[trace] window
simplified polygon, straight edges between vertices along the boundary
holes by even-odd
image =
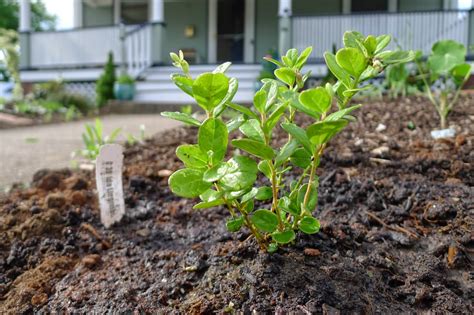
[[[351,7],[351,11],[354,12],[369,12],[373,11],[384,12],[388,11],[388,0],[352,0]]]

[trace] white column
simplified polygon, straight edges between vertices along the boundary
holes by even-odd
[[[83,9],[82,4],[83,6],[82,0],[73,0],[74,15],[73,16],[73,27],[76,28],[81,28],[83,25]]]
[[[279,17],[290,17],[292,14],[292,0],[279,0],[279,11],[278,13]]]
[[[208,63],[217,63],[217,27],[218,21],[217,17],[218,11],[218,0],[209,0],[208,7]]]
[[[151,5],[151,14],[150,21],[153,22],[164,22],[164,0],[152,0]]]
[[[443,9],[446,10],[454,10],[458,9],[458,1],[456,0],[444,0],[443,3]]]
[[[388,12],[393,13],[397,12],[398,10],[398,0],[388,0]]]
[[[278,52],[280,56],[286,54],[287,50],[291,48],[291,27],[292,5],[292,0],[279,0],[278,14],[279,16],[279,50]]]
[[[121,23],[121,0],[113,0],[114,21],[114,25],[115,23],[117,25]],[[149,15],[149,19],[151,19],[151,12]]]
[[[255,58],[255,45],[254,41],[255,35],[255,0],[245,0],[245,16],[244,39],[244,63],[253,63]]]
[[[342,0],[342,13],[345,14],[350,14],[351,12],[351,0]]]
[[[19,4],[20,6],[19,31],[22,32],[27,32],[31,30],[31,17],[30,0],[20,0]]]

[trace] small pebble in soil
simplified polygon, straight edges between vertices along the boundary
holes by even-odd
[[[100,255],[96,254],[93,254],[83,257],[82,262],[87,268],[92,268],[102,262]]]
[[[60,208],[65,205],[66,201],[66,200],[63,194],[61,193],[51,193],[46,197],[45,202],[48,208],[50,209],[57,208],[55,209]]]
[[[304,254],[307,256],[319,256],[321,254],[320,250],[313,248],[305,248],[304,250]]]

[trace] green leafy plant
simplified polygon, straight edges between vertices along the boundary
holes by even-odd
[[[108,100],[114,99],[114,84],[116,80],[115,67],[112,52],[109,52],[108,57],[107,63],[105,65],[103,74],[101,75],[96,84],[96,90],[97,98],[96,100],[99,107],[104,106]]]
[[[114,143],[116,139],[119,135],[121,131],[121,128],[114,129],[110,135],[106,136],[103,131],[103,124],[101,120],[97,118],[94,125],[92,124],[85,124],[85,131],[82,135],[84,149],[80,150],[79,154],[88,159],[92,161],[95,161],[100,151],[100,149],[104,144]]]
[[[135,84],[135,79],[131,77],[131,76],[127,74],[122,74],[124,75],[120,75],[117,80],[117,83],[122,84],[127,84],[131,85]]]
[[[425,93],[428,98],[434,106],[440,118],[440,127],[443,129],[447,128],[447,116],[455,105],[459,97],[462,88],[469,78],[471,73],[471,66],[465,60],[467,51],[465,46],[453,40],[442,40],[437,42],[432,46],[432,51],[424,68],[420,61],[416,61],[424,83]],[[433,84],[438,80],[442,83],[440,89],[432,91]]]
[[[277,79],[264,79],[262,88],[255,94],[252,108],[235,104],[232,100],[238,88],[238,81],[234,78],[229,78],[225,73],[231,63],[222,64],[212,72],[202,74],[195,78],[191,77],[182,56],[170,53],[175,65],[183,70],[184,74],[173,74],[172,79],[179,88],[193,97],[206,114],[205,120],[201,121],[182,113],[166,113],[163,115],[199,127],[197,143],[180,145],[176,150],[177,157],[184,163],[185,168],[179,170],[170,176],[169,183],[172,192],[182,197],[193,198],[199,197],[201,201],[193,207],[199,209],[223,205],[228,209],[231,217],[226,224],[229,231],[235,232],[244,227],[249,229],[262,249],[273,252],[280,246],[293,242],[298,231],[308,234],[318,233],[320,226],[319,221],[313,216],[318,200],[318,178],[316,170],[328,142],[354,119],[350,114],[362,105],[349,105],[351,98],[360,91],[359,84],[378,75],[387,65],[410,61],[414,57],[412,52],[398,52],[383,51],[390,41],[390,36],[366,37],[356,32],[345,32],[344,37],[345,46],[334,54],[327,52],[324,57],[329,68],[337,79],[336,83],[301,91],[310,74],[301,72],[313,48],[309,47],[300,53],[295,49],[291,49],[278,61],[272,58],[265,59],[276,65],[275,75]],[[274,146],[274,130],[279,126],[288,133],[287,142],[281,147]],[[294,122],[297,113],[309,116],[314,121],[309,127],[303,128]],[[223,121],[222,114],[225,109],[233,109],[241,114],[228,121]],[[295,180],[290,180],[289,172],[294,168],[300,168],[301,176]],[[239,130],[241,137],[230,141],[229,133]],[[255,201],[261,201],[268,206],[255,209]],[[227,154],[229,144],[235,149],[228,159]]]
[[[21,84],[19,68],[20,60],[18,45],[18,33],[13,30],[0,28],[0,47],[1,59],[5,59],[6,67],[8,72],[8,76],[11,77],[14,83],[13,94],[13,98],[20,101],[23,97],[23,89]]]

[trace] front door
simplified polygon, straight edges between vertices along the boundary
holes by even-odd
[[[218,14],[217,15],[217,62],[231,61],[235,63],[244,62],[244,37],[245,15],[245,1],[241,0],[218,0],[217,7]]]

